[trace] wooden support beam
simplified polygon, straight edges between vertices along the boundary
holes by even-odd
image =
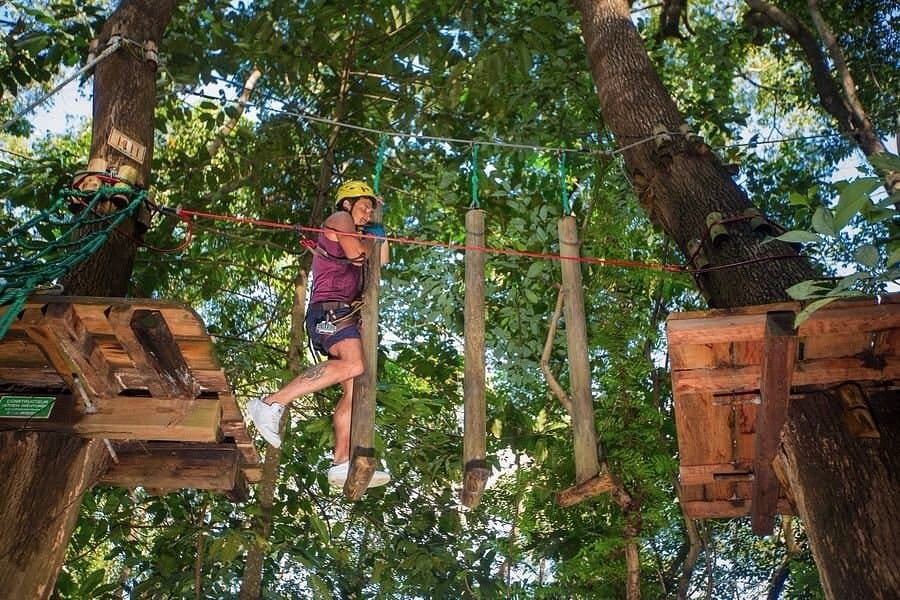
[[[473,248],[483,248],[485,244],[484,211],[479,209],[470,209],[465,216],[467,250],[465,256],[464,347],[464,427],[463,450],[464,479],[461,491],[461,503],[470,508],[478,505],[490,472],[485,461],[486,455],[485,353],[484,347],[485,329],[484,275],[485,252]]]
[[[124,387],[115,378],[112,370],[96,343],[93,335],[87,331],[69,303],[48,303],[42,308],[26,308],[22,313],[19,320],[32,342],[38,346],[66,383],[67,387],[73,391],[79,389],[76,379],[84,385],[92,396],[110,397],[120,393]]]
[[[757,418],[755,452],[753,469],[751,523],[753,532],[758,535],[769,535],[772,531],[781,486],[772,465],[778,448],[781,430],[785,422],[797,351],[797,338],[793,328],[794,312],[772,312],[767,314],[760,384],[761,403],[757,411]]]
[[[161,398],[184,397],[196,397],[200,391],[200,385],[194,378],[161,312],[157,310],[139,309],[126,306],[110,306],[106,312],[108,320],[120,344],[124,347],[136,369],[144,378],[145,385],[152,396]]]
[[[383,242],[365,238],[363,242],[366,248],[366,281],[362,296],[363,306],[361,313],[361,338],[363,359],[365,367],[363,373],[354,379],[350,440],[350,462],[348,476],[344,486],[344,493],[349,500],[359,500],[365,492],[375,470],[374,437],[374,419],[377,382],[377,363],[379,291],[381,267],[381,250]],[[377,205],[372,217],[372,222],[381,222],[381,207]]]
[[[220,430],[221,405],[219,399],[163,399],[138,397],[95,398],[93,404],[94,412],[87,413],[84,406],[71,395],[56,396],[55,404],[48,419],[0,419],[0,428],[60,432],[87,438],[150,440],[160,440],[194,442],[219,442]]]
[[[236,446],[223,444],[178,443],[168,442],[126,442],[114,444],[118,463],[112,463],[107,471],[101,476],[100,483],[129,488],[140,486],[168,490],[187,488],[231,492],[239,481],[238,475],[241,455]]]
[[[565,508],[581,502],[591,497],[612,491],[616,485],[608,472],[599,475],[560,492],[556,492],[555,499],[558,506]]]
[[[751,481],[754,477],[752,468],[748,465],[725,463],[718,464],[698,465],[686,466],[682,464],[679,469],[679,480],[683,486],[710,484],[725,481]]]
[[[565,326],[570,377],[570,391],[576,475],[576,485],[586,482],[597,476],[600,471],[598,452],[598,444],[591,391],[591,385],[583,291],[580,257],[580,244],[575,218],[567,215],[558,222],[564,303]]]

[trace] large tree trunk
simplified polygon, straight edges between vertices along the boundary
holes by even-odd
[[[64,559],[66,547],[77,518],[82,494],[92,487],[107,466],[109,458],[103,440],[85,440],[57,434],[2,432],[0,436],[0,478],[4,487],[0,500],[0,519],[5,525],[0,541],[0,588],[4,597],[36,599],[49,597]],[[103,158],[112,168],[128,163],[138,171],[137,183],[144,186],[148,180],[152,151],[153,115],[155,104],[155,62],[146,61],[132,48],[115,52],[96,67],[94,90],[94,116],[91,158]],[[68,295],[122,296],[126,294],[136,248],[134,221],[129,220],[121,228],[122,234],[113,234],[96,255],[71,272],[63,282]],[[104,27],[99,38],[101,50],[112,35],[117,34],[141,45],[149,39],[159,46],[163,32],[174,10],[175,0],[123,0]],[[147,149],[142,163],[127,158],[106,143],[113,126]]]
[[[624,151],[625,162],[645,210],[679,246],[685,256],[692,256],[692,240],[703,240],[702,252],[713,267],[741,263],[737,266],[699,274],[696,281],[714,308],[766,303],[785,299],[784,288],[813,275],[812,268],[786,245],[778,243],[759,245],[762,235],[753,231],[747,221],[727,223],[727,237],[714,244],[706,235],[708,214],[739,215],[750,205],[745,193],[741,191],[708,148],[684,135],[650,139],[656,130],[677,131],[684,121],[656,73],[640,37],[632,23],[626,0],[575,0],[582,15],[582,31],[605,122]],[[823,417],[812,410],[809,401],[792,403],[786,427],[787,477],[797,487],[793,490],[825,587],[831,597],[885,597],[886,590],[896,590],[897,498],[896,465],[891,469],[883,466],[898,457],[896,426],[882,436],[884,447],[877,452],[851,452],[855,446],[834,442],[819,435]],[[846,460],[851,469],[822,471],[836,461]],[[837,586],[855,584],[853,593]],[[893,543],[880,542],[887,531]],[[870,595],[855,593],[862,589],[873,591]],[[833,511],[843,505],[839,519]],[[884,485],[871,485],[870,477]]]
[[[849,434],[843,421],[844,413],[842,402],[833,394],[816,394],[791,401],[779,457],[809,537],[810,547],[819,569],[823,587],[830,598],[851,598],[884,599],[900,597],[900,471],[900,403],[896,391],[869,394],[868,403],[881,438],[857,438]]]

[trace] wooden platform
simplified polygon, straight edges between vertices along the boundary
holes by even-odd
[[[226,491],[242,497],[246,483],[260,480],[260,461],[202,321],[192,309],[175,303],[143,299],[34,296],[25,305],[0,343],[0,427],[5,429],[59,431],[90,438],[110,439],[115,461],[101,482],[129,487],[140,486],[162,490],[193,488]]]
[[[755,532],[766,533],[774,514],[793,514],[789,491],[782,488],[771,467],[791,396],[833,387],[848,381],[858,381],[864,386],[896,386],[900,378],[900,294],[881,297],[835,302],[813,313],[797,330],[793,330],[793,316],[803,308],[799,303],[783,303],[723,310],[672,314],[666,322],[680,460],[681,501],[686,515],[696,518],[729,518],[751,514]]]

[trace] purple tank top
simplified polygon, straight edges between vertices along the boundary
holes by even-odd
[[[330,260],[314,253],[312,263],[313,280],[310,301],[312,303],[331,301],[350,302],[357,299],[361,290],[361,284],[362,268],[347,262]],[[319,233],[317,240],[317,247],[324,250],[331,256],[342,258],[346,256],[338,241],[329,240],[324,233]]]

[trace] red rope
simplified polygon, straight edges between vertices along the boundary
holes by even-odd
[[[710,272],[728,269],[768,261],[800,258],[800,255],[792,254],[759,257],[728,264],[708,266],[702,269],[692,269],[682,265],[678,265],[588,257],[570,257],[554,254],[479,246],[419,240],[410,238],[386,236],[384,237],[358,233],[339,232],[334,230],[287,224],[277,222],[209,213],[179,208],[175,209],[164,209],[176,214],[188,224],[187,216],[249,224],[279,229],[298,231],[303,238],[300,245],[307,247],[314,245],[313,241],[303,236],[302,232],[322,233],[330,233],[370,239],[385,239],[395,243],[447,248],[453,250],[472,250],[495,254],[543,259],[568,260],[584,263],[627,268],[642,268],[670,272],[689,273],[695,276]],[[746,216],[725,218],[719,222],[728,222],[744,220]],[[180,247],[186,246],[189,240]]]
[[[543,253],[482,246],[474,246],[433,241],[426,241],[401,237],[384,236],[384,239],[395,243],[433,247],[440,247],[453,250],[466,250],[481,251],[495,254],[543,259],[569,260],[592,264],[630,268],[642,268],[673,272],[686,272],[685,268],[680,265],[673,265],[623,260],[588,257],[567,257],[556,254]],[[340,232],[305,226],[287,224],[263,220],[208,213],[179,208],[174,211],[180,216],[188,216],[262,226],[272,228],[294,230],[316,233],[322,233],[326,232],[341,235],[351,235],[359,238],[380,239],[382,237],[365,234]]]

